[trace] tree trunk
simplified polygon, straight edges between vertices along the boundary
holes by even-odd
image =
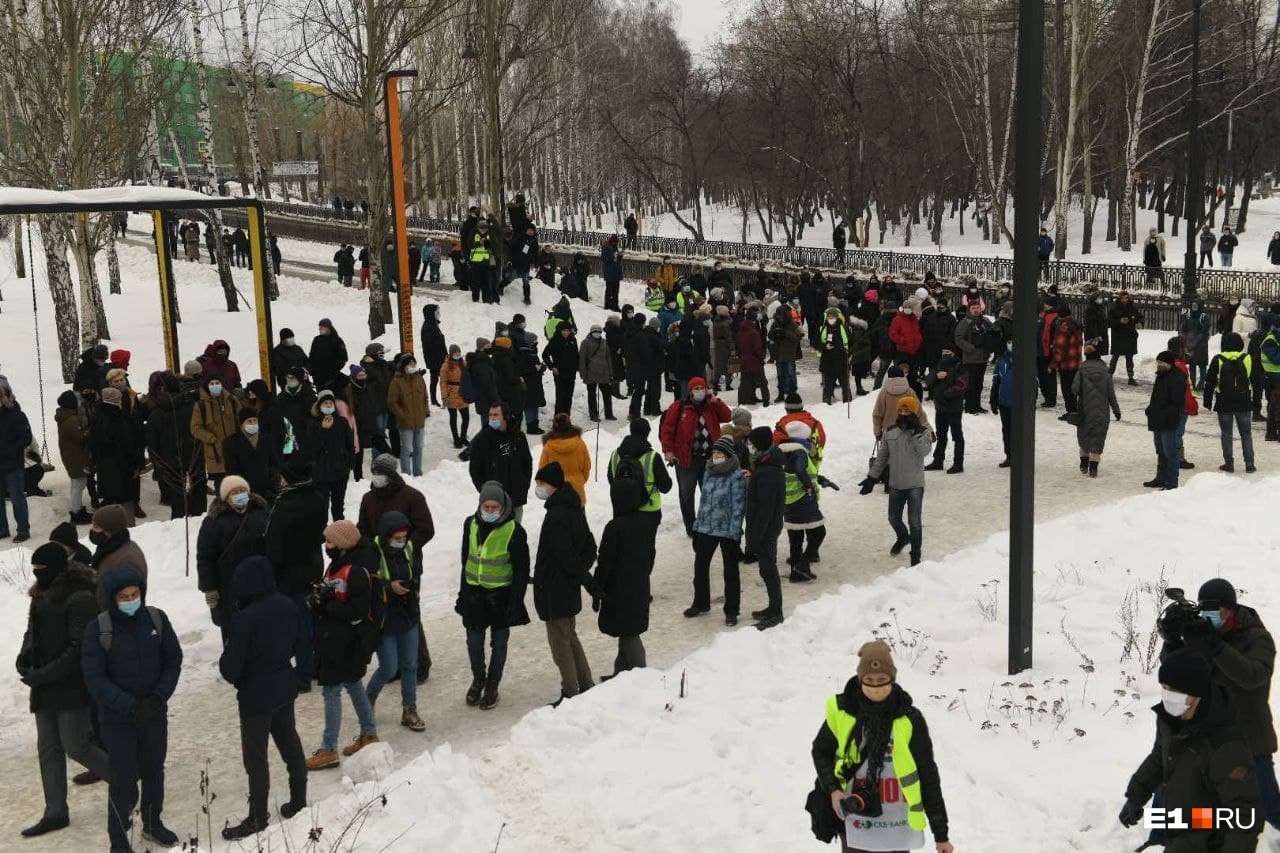
[[[67,242],[64,224],[56,221],[56,216],[39,216],[39,231],[45,255],[47,275],[47,283],[54,306],[62,377],[64,383],[72,382],[81,351],[88,347],[82,347],[74,288],[67,259]],[[96,340],[90,345],[96,345]]]
[[[112,294],[122,294],[121,279],[119,260],[114,235],[106,243],[106,248],[108,264],[109,286],[109,292]],[[112,214],[104,214],[108,217]]]
[[[74,215],[70,244],[72,255],[76,265],[80,294],[81,337],[86,348],[93,346],[102,338],[111,339],[95,265],[95,253],[88,233],[87,214],[79,213]]]
[[[15,273],[17,278],[26,278],[26,260],[23,231],[23,222],[21,216],[13,216],[13,231],[15,266]]]
[[[1245,233],[1250,200],[1255,180],[1252,171],[1245,173],[1243,181],[1242,191],[1240,204],[1238,210],[1238,217],[1236,231],[1237,234]]]

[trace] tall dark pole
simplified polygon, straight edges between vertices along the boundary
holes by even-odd
[[[1196,243],[1202,215],[1204,190],[1204,168],[1200,142],[1199,119],[1199,80],[1202,0],[1192,0],[1191,35],[1192,41],[1190,93],[1187,103],[1188,152],[1187,175],[1185,195],[1186,245],[1183,290],[1183,298],[1188,301],[1195,298],[1197,289],[1197,256]]]
[[[1036,408],[1036,326],[1038,310],[1038,279],[1037,242],[1040,211],[1040,166],[1042,150],[1042,110],[1044,14],[1043,0],[1020,0],[1015,117],[1014,233],[1014,378],[1011,465],[1008,673],[1015,674],[1032,666],[1035,418]]]
[[[412,302],[412,282],[409,276],[408,243],[404,177],[403,144],[399,90],[398,84],[401,78],[416,78],[419,71],[412,69],[396,69],[383,75],[385,118],[388,146],[388,176],[391,192],[392,214],[398,285],[398,316],[402,352],[414,353]]]

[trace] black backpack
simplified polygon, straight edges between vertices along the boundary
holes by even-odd
[[[1220,358],[1218,381],[1218,394],[1220,398],[1231,397],[1237,400],[1242,399],[1248,399],[1250,392],[1250,380],[1244,361],[1248,355],[1236,359]]]
[[[626,480],[634,482],[643,496],[643,503],[647,503],[652,498],[652,489],[649,487],[647,469],[643,458],[618,453],[612,472],[614,481]],[[648,456],[655,452],[650,450]]]

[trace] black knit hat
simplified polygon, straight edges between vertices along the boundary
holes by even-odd
[[[773,433],[771,429],[765,426],[761,426],[751,430],[748,436],[748,441],[758,452],[762,452],[772,446],[773,442]]]
[[[63,522],[53,528],[49,535],[49,540],[69,548],[75,548],[79,543],[79,535],[77,527],[70,522]]]
[[[788,392],[784,399],[784,409],[789,412],[795,412],[803,410],[803,402],[801,398],[795,391]]]
[[[52,570],[54,574],[59,573],[67,568],[68,554],[61,544],[53,542],[49,542],[35,549],[31,557],[31,565],[36,566],[42,566]]]
[[[1186,695],[1202,698],[1208,695],[1211,687],[1211,667],[1207,659],[1198,652],[1188,649],[1182,649],[1168,656],[1161,665],[1158,672],[1159,683]]]
[[[1234,607],[1237,603],[1237,593],[1232,584],[1223,578],[1216,578],[1205,582],[1200,588],[1197,597],[1203,609],[1211,609],[1224,607]]]
[[[540,482],[558,489],[564,487],[565,483],[565,479],[564,474],[559,462],[554,461],[538,470],[534,478],[536,482]]]
[[[637,418],[629,423],[629,432],[631,436],[642,439],[647,439],[651,431],[651,426],[648,420],[643,418]]]

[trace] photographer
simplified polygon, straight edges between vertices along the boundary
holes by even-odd
[[[1238,723],[1253,757],[1264,816],[1273,827],[1280,828],[1280,799],[1272,757],[1278,747],[1269,704],[1270,688],[1275,656],[1275,643],[1254,608],[1238,605],[1235,587],[1224,579],[1216,578],[1206,582],[1198,589],[1198,603],[1185,600],[1179,591],[1169,590],[1170,598],[1176,591],[1179,595],[1160,618],[1159,629],[1165,643],[1161,653],[1162,661],[1183,648],[1199,652],[1210,662],[1213,684],[1225,688],[1238,711]]]
[[[923,848],[926,819],[932,829],[937,853],[954,853],[948,838],[948,820],[927,724],[907,693],[895,683],[896,671],[888,645],[878,639],[860,647],[857,675],[848,681],[843,692],[827,699],[826,720],[813,741],[811,752],[818,779],[806,805],[816,838],[827,843],[839,834],[843,853],[860,853],[864,850],[907,850]]]

